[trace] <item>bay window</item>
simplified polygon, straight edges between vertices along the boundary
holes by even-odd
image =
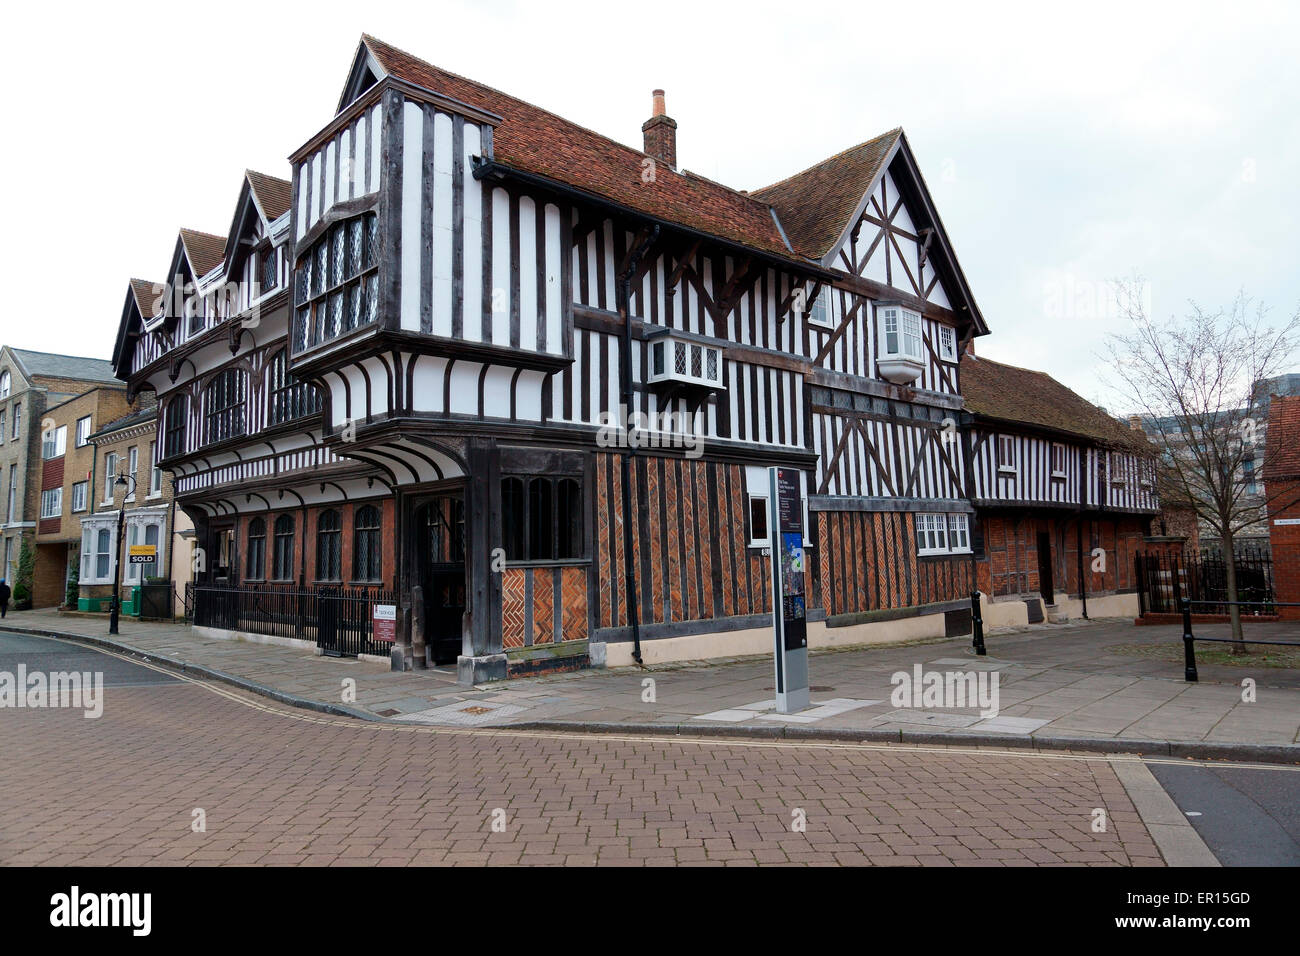
[[[923,370],[923,350],[921,334],[921,318],[919,313],[895,304],[880,304],[877,310],[879,354],[877,363],[880,374],[887,380],[896,384],[910,384],[920,377]]]
[[[299,259],[295,273],[295,309],[292,334],[293,352],[298,353],[375,321],[378,317],[378,237],[377,216],[372,212],[334,225]]]

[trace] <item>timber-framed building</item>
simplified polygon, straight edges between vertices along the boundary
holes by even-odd
[[[398,605],[395,666],[456,661],[462,680],[474,682],[544,668],[710,656],[770,650],[765,468],[782,464],[802,472],[807,505],[810,643],[815,646],[958,628],[976,584],[969,417],[962,410],[963,352],[987,328],[902,130],[893,130],[764,189],[745,194],[676,168],[676,128],[657,90],[642,150],[624,146],[534,106],[364,36],[353,60],[335,116],[290,155],[291,179],[247,173],[225,237],[183,230],[154,302],[129,292],[113,360],[132,390],[158,393],[160,465],[174,474],[177,503],[193,518],[204,558],[195,593],[333,587],[382,593]]]

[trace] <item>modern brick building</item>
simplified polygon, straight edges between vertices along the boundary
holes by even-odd
[[[48,409],[95,387],[108,385],[122,391],[109,362],[105,360],[32,351],[0,346],[0,576],[12,582],[24,537],[34,546],[46,468],[42,453],[42,424]],[[57,581],[42,592],[47,599],[60,589]]]
[[[181,545],[192,528],[189,519],[175,509],[172,478],[156,465],[157,410],[150,393],[137,400],[141,408],[106,424],[88,437],[96,455],[92,473],[99,476],[89,512],[81,517],[81,535],[78,609],[86,611],[108,611],[114,579],[119,581],[124,613],[139,613],[132,598],[133,588],[152,578],[165,578],[172,588],[172,613],[183,613],[184,588],[190,577],[189,548]],[[150,563],[132,563],[129,558],[132,545],[154,546],[156,558]],[[123,517],[120,548],[116,540],[119,514]],[[120,476],[125,484],[116,484]]]
[[[81,518],[93,508],[98,495],[106,491],[104,476],[96,471],[96,453],[90,437],[101,423],[120,417],[130,411],[125,387],[118,383],[112,385],[97,385],[72,398],[47,408],[41,419],[39,453],[40,467],[34,483],[39,494],[35,540],[36,560],[32,604],[39,608],[69,604],[69,581],[76,576],[80,560]],[[75,603],[75,589],[70,595]]]
[[[1272,553],[1275,598],[1281,603],[1300,603],[1300,396],[1273,396],[1269,412],[1269,435],[1276,448],[1265,465],[1264,476],[1268,500],[1268,527]],[[1300,620],[1300,608],[1279,608],[1281,617]]]

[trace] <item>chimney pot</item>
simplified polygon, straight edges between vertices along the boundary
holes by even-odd
[[[653,94],[653,116],[643,124],[644,153],[676,170],[676,145],[675,141],[676,121],[667,116],[663,89],[654,89]]]

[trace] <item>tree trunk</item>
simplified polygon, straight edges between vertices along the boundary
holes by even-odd
[[[1240,608],[1236,603],[1238,599],[1238,588],[1236,572],[1234,540],[1231,531],[1225,531],[1222,538],[1224,553],[1227,599],[1230,603],[1228,608],[1233,642],[1231,649],[1232,655],[1244,655],[1248,653],[1243,637]]]

